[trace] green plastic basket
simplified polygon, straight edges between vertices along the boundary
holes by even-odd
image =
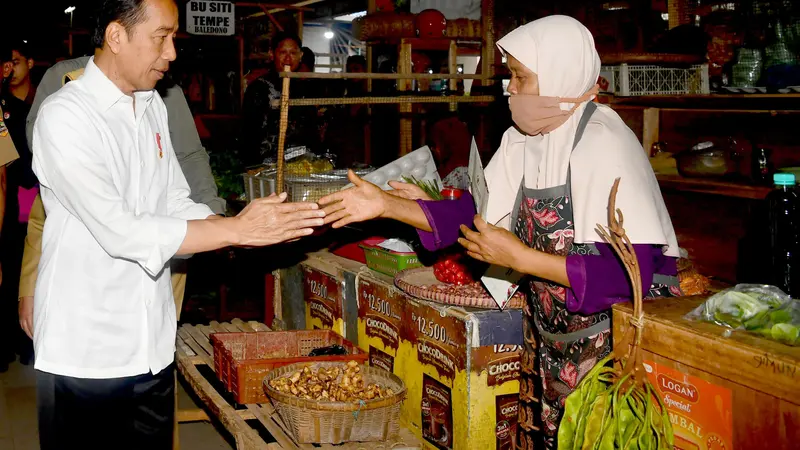
[[[404,270],[423,266],[420,262],[416,253],[402,253],[390,251],[377,246],[363,244],[359,246],[364,250],[365,254],[366,264],[370,269],[390,276],[394,276]]]

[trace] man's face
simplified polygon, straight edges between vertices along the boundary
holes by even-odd
[[[352,63],[348,64],[346,69],[348,73],[365,73],[366,69],[363,64],[359,62],[354,62],[356,63]]]
[[[153,89],[158,81],[163,78],[169,67],[169,63],[176,59],[176,50],[174,44],[174,37],[178,29],[178,9],[173,0],[147,0],[145,4],[145,19],[127,32],[122,28],[116,39],[109,43],[117,55],[117,63],[122,81],[126,84],[125,88],[135,91]]]
[[[35,60],[27,58],[21,55],[17,50],[12,50],[12,59],[9,64],[5,65],[4,70],[4,77],[11,76],[10,83],[11,86],[18,86],[29,80],[31,67],[32,68]]]
[[[285,39],[280,42],[275,50],[274,59],[275,69],[281,73],[286,65],[290,66],[292,72],[296,72],[301,63],[302,55],[302,51],[295,41],[291,39]]]

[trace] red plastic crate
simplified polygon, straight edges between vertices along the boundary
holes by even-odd
[[[270,370],[293,363],[308,363],[322,361],[356,361],[363,364],[368,360],[368,354],[331,330],[295,330],[297,331],[268,332],[215,333],[211,335],[211,341],[214,347],[214,361],[216,372],[222,383],[240,404],[268,402],[262,383],[264,378]],[[307,356],[311,351],[317,348],[330,346],[335,344],[341,345],[348,351],[348,355],[340,355],[311,357]]]

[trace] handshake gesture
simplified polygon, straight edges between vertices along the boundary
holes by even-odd
[[[299,238],[313,234],[314,228],[324,225],[325,212],[320,209],[316,203],[286,203],[287,193],[282,193],[278,195],[274,194],[270,196],[253,200],[241,213],[236,216],[238,238],[235,244],[242,247],[261,247],[299,239]]]

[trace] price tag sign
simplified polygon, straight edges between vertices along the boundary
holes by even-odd
[[[186,10],[186,20],[187,30],[188,34],[201,35],[231,36],[235,34],[235,6],[233,2],[219,1],[191,0],[187,3]]]
[[[491,265],[481,278],[481,282],[501,309],[503,309],[519,288],[519,281],[522,279],[523,275],[511,269],[499,266]]]
[[[481,218],[485,220],[487,211],[489,194],[487,182],[485,177],[484,170],[476,142],[473,136],[471,145],[470,156],[468,168],[470,183],[470,192],[474,198],[476,209]]]

